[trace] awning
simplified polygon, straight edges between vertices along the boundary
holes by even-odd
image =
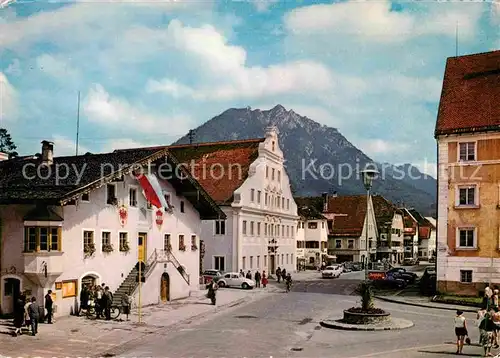
[[[146,199],[153,205],[158,208],[162,208],[169,209],[170,207],[165,198],[162,191],[161,186],[156,176],[152,174],[137,174],[136,177],[140,184],[144,192]]]

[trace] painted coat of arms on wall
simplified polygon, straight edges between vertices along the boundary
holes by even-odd
[[[128,218],[128,212],[126,207],[125,206],[121,206],[118,211],[120,222],[120,223],[122,227],[125,226],[126,223]]]

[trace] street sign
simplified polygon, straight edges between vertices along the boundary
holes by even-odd
[[[382,271],[370,271],[372,272],[368,272],[368,279],[371,280],[384,280],[386,277],[386,273]]]

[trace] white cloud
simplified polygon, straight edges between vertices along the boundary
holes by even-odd
[[[197,28],[186,26],[174,19],[169,25],[167,31],[163,38],[163,43],[173,43],[176,48],[192,58],[197,62],[199,69],[203,69],[212,82],[193,88],[184,85],[172,79],[152,80],[148,83],[147,88],[150,92],[164,92],[177,98],[185,96],[206,100],[232,100],[238,98],[256,98],[281,94],[310,92],[321,93],[327,90],[331,90],[334,84],[334,78],[328,68],[319,63],[311,61],[300,61],[265,67],[247,67],[246,62],[247,55],[244,48],[228,44],[227,39],[212,26],[208,25]]]
[[[277,4],[278,0],[252,0],[252,2],[258,12],[264,12],[268,11],[270,7],[272,7],[276,2]]]
[[[60,135],[55,135],[51,138],[54,143],[54,156],[74,156],[76,152],[76,140]],[[83,154],[87,152],[93,152],[86,147],[79,144],[78,151],[79,155]]]
[[[3,121],[9,121],[14,120],[17,116],[18,112],[18,108],[17,93],[13,86],[10,83],[7,77],[4,73],[0,72],[0,127]]]
[[[369,156],[378,157],[376,156],[392,154],[400,152],[405,151],[411,148],[410,144],[387,140],[377,139],[369,139],[367,140],[361,140],[357,146],[366,154]]]
[[[15,76],[18,76],[22,74],[22,72],[19,59],[14,59],[10,65],[9,63],[9,65],[5,71],[5,73]]]
[[[69,61],[62,59],[58,57],[47,54],[44,54],[37,57],[36,60],[37,66],[39,70],[52,77],[59,80],[67,82],[68,81],[75,81],[79,79],[80,75],[79,71],[72,67]]]
[[[455,36],[456,24],[459,23],[461,33],[465,36],[473,37],[481,12],[477,6],[472,10],[468,7],[457,9],[453,8],[448,11],[411,13],[406,11],[391,11],[392,4],[389,0],[375,1],[357,1],[351,0],[346,2],[306,6],[290,11],[285,17],[285,26],[289,32],[302,35],[321,34],[335,34],[352,35],[364,38],[370,42],[403,42],[422,35],[442,35]]]
[[[134,106],[126,100],[121,98],[113,97],[106,91],[102,85],[96,84],[89,92],[83,102],[82,108],[84,113],[89,121],[105,126],[120,127],[120,129],[130,129],[136,132],[148,133],[169,132],[169,135],[184,134],[192,125],[192,119],[186,115],[182,114],[175,114],[167,116],[162,116],[149,113],[149,109],[139,104]]]

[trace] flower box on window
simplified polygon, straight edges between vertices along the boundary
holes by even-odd
[[[84,247],[84,252],[87,257],[92,256],[95,252],[96,251],[95,244],[93,243],[89,243],[91,244],[86,244]]]
[[[186,251],[186,245],[182,244],[179,245],[179,250],[182,251]]]
[[[104,244],[102,247],[102,251],[106,253],[109,253],[113,251],[114,250],[112,245],[110,244]]]
[[[128,252],[130,251],[130,247],[129,247],[128,243],[124,242],[126,243],[122,243],[120,247],[120,251],[123,252]]]
[[[172,251],[172,247],[171,244],[167,244],[165,249],[167,250],[165,251]]]
[[[195,251],[199,248],[195,245],[191,245],[191,250],[193,251]]]

